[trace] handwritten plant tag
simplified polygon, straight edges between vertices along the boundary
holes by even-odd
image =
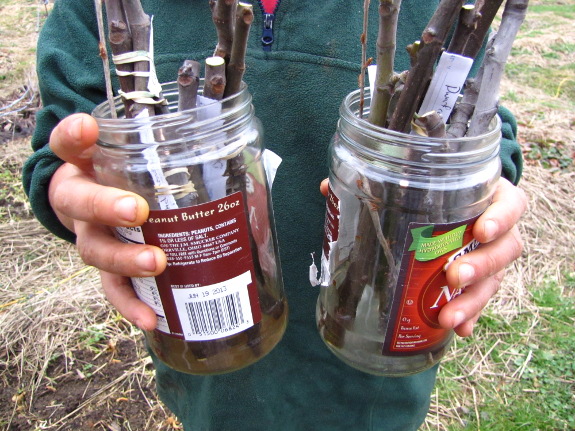
[[[466,80],[473,63],[472,59],[448,52],[444,52],[441,56],[428,90],[420,108],[418,114],[422,115],[431,111],[436,111],[442,118],[445,123],[450,115]]]

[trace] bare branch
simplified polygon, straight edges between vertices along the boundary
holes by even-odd
[[[408,132],[411,121],[424,96],[425,90],[432,75],[435,62],[445,42],[448,33],[463,3],[463,0],[442,0],[428,24],[422,35],[421,40],[422,45],[418,53],[416,65],[411,68],[406,84],[399,99],[397,107],[390,122],[389,128],[401,132]]]
[[[108,25],[108,37],[112,53],[116,56],[127,53],[132,52],[132,41],[124,13],[122,7],[121,0],[106,0],[105,2]],[[133,68],[131,63],[114,63],[121,88],[124,93],[129,93],[134,91],[134,83],[132,74]],[[125,112],[129,112],[133,101],[126,99],[122,99],[125,107]]]
[[[416,130],[419,129],[421,135],[436,138],[442,138],[446,136],[445,129],[445,124],[441,116],[436,111],[432,111],[416,117],[413,122]]]
[[[482,0],[475,6],[479,14],[479,18],[476,24],[475,30],[470,34],[462,54],[463,55],[470,58],[475,58],[480,50],[491,25],[503,1],[504,0]]]
[[[528,4],[528,0],[507,0],[505,6],[500,27],[493,39],[493,45],[487,53],[484,62],[484,70],[476,106],[468,128],[467,136],[476,136],[484,132],[487,128],[491,120],[497,111],[499,91],[501,81],[507,59],[511,51],[512,45],[526,14]]]
[[[360,74],[358,78],[358,84],[360,92],[359,110],[358,114],[359,118],[363,118],[363,114],[365,95],[365,77],[367,65],[367,36],[368,24],[369,10],[370,0],[364,0],[363,11],[363,16],[362,33],[360,37],[361,51],[361,67]]]
[[[471,34],[475,31],[480,15],[473,5],[464,5],[460,11],[457,25],[454,33],[447,50],[450,53],[461,55],[463,54],[464,48]]]
[[[205,61],[205,75],[203,95],[208,98],[216,100],[222,100],[226,84],[225,69],[225,60],[219,56],[213,56],[207,58]]]
[[[229,62],[226,68],[226,85],[224,96],[225,98],[236,93],[240,90],[242,80],[245,70],[245,56],[250,28],[254,18],[253,6],[250,4],[239,2],[237,8],[235,30]]]
[[[150,36],[151,22],[150,18],[144,11],[139,0],[123,0],[124,9],[129,25],[130,32],[132,36],[132,50],[149,53],[150,47]],[[134,91],[148,91],[149,76],[145,76],[150,70],[150,65],[149,61],[136,61],[133,67],[135,73],[142,73],[134,76]],[[149,112],[150,116],[155,114],[155,108],[151,105],[146,105],[139,103],[134,103],[129,111],[131,116],[135,116],[140,112],[146,108]]]
[[[377,43],[377,58],[376,62],[377,66],[374,93],[371,100],[369,120],[372,123],[383,127],[386,123],[388,107],[392,96],[392,90],[390,83],[394,73],[394,60],[396,48],[396,39],[398,16],[401,3],[401,0],[380,0],[379,11],[379,29]]]
[[[178,76],[177,80],[178,84],[178,91],[179,95],[178,100],[178,110],[180,111],[190,109],[196,107],[197,94],[200,78],[200,69],[201,67],[199,62],[191,60],[185,60],[183,64],[178,71]]]
[[[102,60],[105,80],[106,93],[112,119],[117,116],[113,98],[113,94],[110,74],[108,54],[106,48],[104,27],[102,13],[102,0],[95,0],[95,5],[98,29],[99,37],[99,54]]]
[[[225,59],[226,63],[229,61],[231,53],[233,40],[234,28],[234,22],[235,12],[237,4],[237,0],[216,0],[212,7],[212,19],[216,28],[218,37],[218,41],[214,52],[214,56],[219,56]]]

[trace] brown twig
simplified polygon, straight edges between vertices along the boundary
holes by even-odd
[[[108,55],[106,47],[102,11],[102,0],[95,0],[95,6],[99,37],[99,54],[102,60],[104,73],[107,99],[109,105],[112,119],[117,117],[114,101],[111,81]]]
[[[223,57],[215,56],[206,58],[205,63],[205,77],[203,95],[208,98],[215,100],[222,100],[226,84],[225,69],[225,61]]]
[[[360,37],[361,51],[361,68],[360,73],[358,79],[358,84],[360,91],[360,95],[359,110],[358,114],[359,118],[363,118],[364,101],[365,97],[365,77],[367,65],[367,37],[368,21],[370,0],[364,0],[363,11],[363,16],[362,33]]]
[[[108,25],[108,37],[112,53],[116,56],[127,53],[132,52],[132,41],[131,37],[122,6],[121,0],[106,0],[105,2]],[[131,63],[114,62],[121,89],[125,93],[129,93],[134,91],[134,80],[131,74],[133,67]],[[132,102],[130,99],[123,99],[125,112],[129,112]]]
[[[480,0],[476,6],[479,14],[479,18],[477,22],[474,30],[469,36],[462,54],[463,55],[470,58],[475,58],[480,51],[490,27],[503,1],[504,0]]]
[[[436,138],[442,138],[446,136],[445,124],[441,116],[436,111],[432,111],[419,116],[414,119],[414,125],[418,127],[422,131],[424,136]]]
[[[374,92],[371,99],[369,122],[376,125],[385,126],[387,119],[388,108],[393,92],[391,81],[394,74],[394,60],[396,48],[396,37],[398,17],[401,3],[401,0],[380,0],[379,11],[379,29],[377,41],[377,67]]]
[[[239,92],[242,80],[245,70],[245,57],[247,46],[247,42],[251,25],[254,18],[253,8],[251,4],[239,2],[237,7],[236,18],[233,41],[229,61],[226,68],[226,85],[224,93],[224,97],[228,97]]]
[[[458,54],[463,54],[464,49],[471,34],[475,31],[478,21],[481,16],[473,5],[464,5],[460,11],[456,28],[447,50],[449,53]]]
[[[235,11],[237,4],[237,0],[216,0],[215,3],[211,4],[212,12],[212,19],[216,28],[218,39],[218,41],[213,55],[221,57],[225,59],[226,63],[229,61],[232,48],[234,29],[234,23]]]
[[[389,128],[396,131],[408,132],[411,121],[424,96],[425,90],[432,75],[435,62],[442,49],[448,33],[463,3],[463,0],[442,0],[428,24],[422,35],[421,40],[422,45],[418,52],[416,64],[411,68],[407,81],[390,122]]]
[[[132,38],[132,49],[149,55],[150,45],[150,39],[151,19],[144,11],[139,0],[123,0],[124,10],[129,23],[129,27]],[[148,88],[150,65],[150,61],[142,60],[134,63],[134,91],[140,91],[147,92]],[[155,114],[154,106],[141,103],[136,100],[130,109],[129,116],[134,117],[146,108],[151,116]]]
[[[483,75],[475,109],[470,121],[467,136],[477,136],[485,131],[497,111],[498,106],[499,89],[506,62],[518,31],[525,17],[529,0],[507,0],[505,6],[500,27],[493,39],[493,44],[487,53],[484,62],[483,71]]]
[[[196,107],[197,98],[197,94],[200,78],[200,69],[201,67],[199,62],[191,60],[185,60],[183,64],[178,71],[178,76],[177,80],[178,84],[178,110],[180,111],[190,109]]]

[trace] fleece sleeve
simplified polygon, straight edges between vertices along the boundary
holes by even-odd
[[[104,85],[102,67],[98,50],[97,29],[92,16],[93,3],[85,0],[61,0],[56,3],[39,36],[37,55],[37,71],[43,107],[37,116],[36,127],[32,140],[33,155],[28,159],[23,168],[23,183],[34,213],[39,221],[54,234],[73,243],[75,236],[59,222],[48,201],[48,188],[52,175],[63,163],[50,149],[48,145],[51,130],[65,117],[76,112],[89,112],[105,97],[102,91]]]

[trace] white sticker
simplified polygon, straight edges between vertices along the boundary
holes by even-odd
[[[250,270],[238,276],[224,282],[200,287],[172,289],[175,302],[182,327],[184,338],[189,341],[200,341],[217,339],[242,332],[254,325],[248,289],[248,285],[252,282]]]
[[[421,106],[418,114],[422,115],[431,111],[436,111],[442,118],[445,123],[447,121],[459,96],[473,63],[472,59],[447,52],[444,52],[441,56],[437,67]]]
[[[267,181],[270,189],[272,188],[273,181],[274,181],[277,170],[282,161],[282,158],[271,150],[265,149],[263,153],[263,163],[266,174]]]

